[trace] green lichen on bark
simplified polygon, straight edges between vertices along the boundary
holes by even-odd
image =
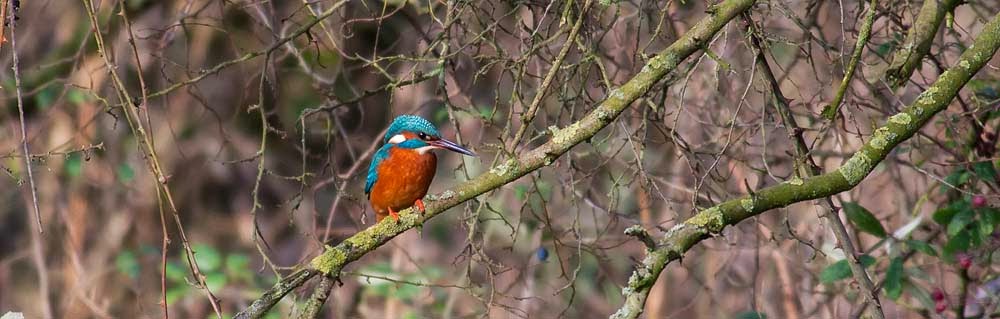
[[[335,250],[334,247],[327,245],[325,248],[326,253],[321,254],[310,261],[310,267],[317,270],[326,275],[330,275],[333,270],[339,265],[343,264],[346,257],[345,255]]]
[[[887,82],[894,88],[902,86],[910,77],[915,69],[920,66],[923,59],[928,53],[935,37],[946,15],[951,12],[962,1],[958,0],[937,0],[933,1],[924,1],[919,13],[913,25],[909,28],[905,39],[899,50],[895,53],[885,75]]]
[[[708,209],[707,209],[700,212],[686,221],[685,223],[691,225],[701,227],[713,233],[719,233],[726,225],[726,221],[724,215],[719,207],[713,207]]]
[[[690,227],[686,225],[718,225],[715,221],[721,220],[728,224],[734,224],[774,208],[784,207],[798,202],[825,197],[851,189],[863,180],[892,149],[912,136],[935,115],[946,108],[969,79],[991,59],[1000,45],[1000,15],[996,15],[985,26],[972,45],[962,55],[958,66],[948,70],[911,105],[899,113],[889,118],[883,126],[876,130],[876,136],[863,146],[837,171],[803,179],[801,183],[784,182],[754,192],[752,210],[746,203],[750,196],[727,201],[705,210],[668,231],[659,242],[660,248],[648,253],[662,258],[644,259],[643,265],[637,265],[636,269],[643,269],[633,273],[628,282],[624,304],[611,318],[636,318],[641,314],[649,289],[667,263],[677,259],[692,246],[709,235],[701,229],[707,229],[714,234],[719,232],[708,227]],[[650,259],[654,264],[644,262]]]

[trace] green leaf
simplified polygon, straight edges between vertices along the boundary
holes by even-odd
[[[187,270],[182,267],[174,262],[167,262],[166,269],[165,273],[166,277],[172,281],[181,283],[185,282],[185,278],[187,274]]]
[[[984,221],[985,220],[981,220],[974,223],[975,227],[976,225],[980,236],[980,242],[988,242],[989,238],[992,234],[994,230],[994,226],[992,223]]]
[[[72,153],[67,155],[63,165],[64,171],[67,175],[73,177],[79,177],[82,173],[83,166],[83,161],[82,156],[78,153]]]
[[[253,277],[252,271],[250,268],[250,259],[246,254],[233,253],[226,256],[225,267],[227,275],[233,278],[251,281]]]
[[[886,273],[885,282],[884,286],[886,295],[891,299],[895,300],[899,298],[902,292],[903,270],[903,261],[901,257],[897,256],[892,259]]]
[[[396,288],[396,293],[392,296],[404,301],[408,301],[411,300],[420,294],[420,293],[426,289],[420,286],[401,283]]]
[[[515,196],[519,201],[523,201],[527,199],[528,186],[524,185],[515,185],[513,189],[515,194]]]
[[[862,206],[854,202],[843,202],[843,208],[849,221],[853,224],[860,230],[881,238],[887,237],[887,233],[876,217],[872,213]]]
[[[966,209],[961,211],[954,216],[948,224],[947,231],[948,236],[952,237],[963,230],[973,221],[974,215],[973,210]]]
[[[995,182],[997,179],[997,173],[992,163],[990,162],[980,162],[972,165],[972,169],[979,178],[985,181],[991,182]]]
[[[912,284],[908,281],[905,281],[903,287],[904,285],[904,291],[915,298],[924,308],[929,309],[934,309],[935,303],[932,299],[930,295],[927,291],[920,287]]]
[[[182,298],[187,292],[187,285],[180,285],[169,289],[166,294],[167,304],[169,305],[175,303],[177,300]]]
[[[822,283],[831,283],[848,278],[853,274],[847,259],[843,259],[825,267],[820,274],[820,279]],[[859,262],[865,267],[872,265],[876,261],[873,257],[866,255],[859,256]]]
[[[135,279],[139,274],[139,263],[135,255],[132,251],[127,250],[120,253],[116,256],[115,263],[117,269],[120,272],[127,275],[130,278]]]
[[[918,240],[905,240],[906,244],[911,248],[920,252],[926,255],[933,256],[938,256],[937,251],[931,245],[926,242]]]
[[[954,260],[954,255],[959,252],[967,251],[970,247],[971,243],[971,239],[970,235],[966,232],[961,232],[950,238],[942,250],[944,256],[946,260],[950,262]]]
[[[987,208],[979,208],[979,216],[980,220],[984,223],[988,223],[994,227],[994,230],[1000,223],[1000,209],[989,207]]]
[[[80,105],[85,103],[89,101],[90,97],[83,91],[79,89],[75,88],[68,89],[66,97],[69,102],[76,105]]]
[[[763,313],[754,311],[746,311],[740,313],[736,315],[735,319],[767,319],[767,315]]]
[[[195,259],[197,262],[202,272],[212,272],[220,269],[222,265],[222,258],[218,251],[209,245],[201,244],[194,246],[195,254]]]
[[[127,164],[123,163],[124,164],[119,165],[117,171],[118,180],[124,184],[129,182],[134,179],[135,173],[133,169]]]
[[[61,87],[54,85],[47,85],[34,96],[35,103],[38,108],[43,110],[49,108],[55,101],[58,95],[61,94]]]
[[[216,272],[217,273],[211,273],[207,274],[205,278],[205,282],[210,291],[218,291],[226,285],[227,281],[225,274]]]
[[[820,274],[820,281],[823,283],[831,283],[850,277],[852,272],[851,271],[847,260],[845,259],[836,262],[826,267]]]
[[[932,218],[938,224],[943,226],[949,224],[952,219],[959,211],[959,210],[953,207],[949,206],[944,208],[939,209],[933,213]]]
[[[944,181],[948,184],[942,184],[940,190],[942,193],[946,192],[952,188],[950,187],[958,187],[964,184],[968,181],[971,176],[970,172],[966,171],[965,169],[959,168],[946,177]]]

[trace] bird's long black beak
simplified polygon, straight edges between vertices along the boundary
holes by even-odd
[[[442,139],[431,141],[427,143],[437,147],[449,150],[455,152],[470,156],[477,156],[476,154],[454,142],[448,140]]]

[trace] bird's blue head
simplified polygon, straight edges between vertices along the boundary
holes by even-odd
[[[440,134],[434,125],[425,119],[421,117],[413,115],[401,115],[393,120],[384,138],[385,143],[408,149],[414,149],[422,153],[434,149],[444,149],[471,156],[476,156],[473,152],[451,141],[441,138]]]

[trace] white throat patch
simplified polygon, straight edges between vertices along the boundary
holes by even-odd
[[[438,147],[434,146],[424,146],[422,147],[414,149],[419,153],[417,154],[423,155],[427,152],[433,149],[435,149]]]
[[[389,144],[398,144],[403,142],[406,140],[405,136],[401,134],[397,134],[390,138],[388,141]]]

